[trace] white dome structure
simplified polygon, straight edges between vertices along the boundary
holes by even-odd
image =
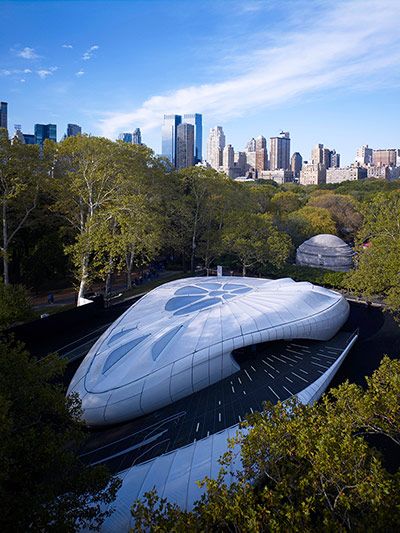
[[[129,420],[154,411],[211,385],[241,370],[232,355],[232,351],[247,346],[269,341],[299,339],[327,340],[334,336],[346,321],[349,313],[349,304],[340,294],[305,282],[297,283],[290,279],[274,280],[223,276],[215,278],[197,278],[183,279],[167,283],[153,290],[127,310],[99,339],[88,353],[71,382],[68,393],[77,392],[82,400],[83,417],[87,424],[95,426],[111,424]]]
[[[353,257],[354,253],[349,245],[337,236],[329,234],[319,234],[307,240],[298,247],[296,254],[296,264],[303,266],[308,266],[316,268],[321,268],[341,272],[345,272],[351,270],[353,266]]]

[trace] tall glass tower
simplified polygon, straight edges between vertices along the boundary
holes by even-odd
[[[74,124],[70,124],[70,122],[67,126],[67,137],[81,135],[82,131],[81,126]]]
[[[182,115],[177,115],[172,114],[170,115],[164,115],[164,119],[162,129],[162,155],[168,158],[171,163],[176,167],[176,159],[177,137],[177,126],[182,123]]]
[[[54,124],[35,124],[34,129],[35,144],[43,145],[44,142],[47,138],[57,143],[57,134],[56,130],[57,126]]]
[[[202,115],[197,113],[192,114],[183,114],[183,122],[194,125],[194,164],[202,161]]]
[[[0,102],[0,127],[3,128],[8,128],[8,119],[7,110],[8,106],[7,102]]]
[[[193,125],[188,123],[180,123],[177,128],[177,140],[176,163],[176,168],[186,168],[194,165],[194,135],[195,129]]]

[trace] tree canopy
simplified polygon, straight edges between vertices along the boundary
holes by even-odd
[[[77,397],[66,398],[57,381],[65,365],[54,355],[38,361],[30,357],[21,345],[3,339],[0,344],[0,530],[5,531],[53,531],[73,532],[85,527],[97,527],[112,510],[111,505],[120,481],[113,480],[103,467],[88,467],[79,459],[78,452],[85,436],[82,424],[79,420],[80,409]]]
[[[276,405],[266,404],[263,412],[250,415],[235,438],[230,443],[230,448],[221,461],[221,471],[216,479],[207,478],[200,483],[205,489],[203,496],[196,502],[192,511],[182,511],[176,505],[159,498],[155,491],[148,492],[145,501],[135,501],[132,510],[136,531],[191,531],[258,531],[393,531],[397,530],[400,517],[400,472],[391,473],[385,467],[378,451],[368,443],[368,435],[380,435],[400,446],[400,362],[384,357],[380,366],[368,380],[366,390],[347,382],[332,390],[314,405],[303,405],[293,399]],[[226,473],[233,473],[233,482],[227,484]],[[241,466],[237,466],[238,445],[240,445]]]

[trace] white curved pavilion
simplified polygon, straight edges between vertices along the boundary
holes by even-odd
[[[71,382],[68,393],[78,392],[82,401],[83,417],[88,424],[97,426],[126,421],[153,411],[202,389],[238,371],[239,367],[230,353],[235,349],[263,342],[298,338],[324,340],[331,338],[346,321],[349,311],[349,304],[340,294],[305,282],[297,283],[290,279],[275,280],[235,277],[201,278],[179,279],[165,284],[150,292],[124,313],[99,339],[86,356]]]

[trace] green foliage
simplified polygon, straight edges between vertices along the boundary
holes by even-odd
[[[111,479],[106,470],[102,468],[85,466],[76,454],[84,438],[83,425],[79,422],[80,408],[77,399],[73,397],[66,399],[62,390],[55,382],[63,371],[64,365],[55,355],[39,361],[32,359],[21,345],[2,340],[0,346],[0,530],[5,531],[52,531],[75,532],[88,525],[99,526],[110,511],[103,511],[102,504],[109,508],[120,482]]]
[[[360,207],[357,201],[350,195],[334,194],[328,191],[316,191],[309,200],[308,205],[314,207],[324,208],[328,210],[336,226],[336,233],[343,238],[354,238],[361,226],[362,222],[362,216],[360,212]]]
[[[33,317],[33,313],[30,300],[26,290],[22,285],[6,285],[0,281],[0,330],[8,327],[17,322],[23,321]]]
[[[240,531],[275,532],[298,531],[396,531],[400,517],[400,477],[398,472],[393,474],[385,470],[378,453],[365,439],[366,434],[382,435],[400,446],[400,361],[393,361],[385,357],[380,366],[368,380],[367,390],[346,382],[323,397],[321,402],[311,405],[303,405],[294,399],[274,405],[266,404],[262,413],[252,414],[230,444],[230,449],[221,460],[222,468],[216,480],[206,478],[201,484],[206,491],[190,512],[180,511],[178,507],[159,498],[154,491],[148,493],[145,501],[136,501],[132,509],[135,520],[135,531],[157,531],[161,532]],[[241,468],[233,466],[240,444]]]
[[[364,223],[358,235],[358,250],[357,267],[347,278],[347,287],[355,291],[362,293],[368,297],[374,294],[379,294],[383,295],[388,306],[397,316],[400,311],[400,191],[393,191],[389,193],[379,193],[363,206]],[[363,247],[364,242],[368,242],[368,247]]]
[[[333,271],[297,265],[288,264],[280,268],[267,268],[260,271],[267,277],[280,278],[289,277],[296,281],[307,281],[314,284],[336,289],[344,288],[346,285],[346,279],[347,273],[343,272],[335,272]]]
[[[289,256],[292,248],[290,237],[276,228],[270,215],[252,214],[247,213],[243,214],[232,214],[224,227],[222,239],[227,251],[236,255],[241,263],[243,270],[243,275],[246,275],[246,269],[252,267],[257,264],[262,265],[268,264],[277,267],[281,266],[285,263]]]
[[[300,245],[305,240],[317,234],[336,234],[336,227],[329,210],[321,207],[313,207],[308,205],[298,210],[290,212],[283,222],[296,247]]]

